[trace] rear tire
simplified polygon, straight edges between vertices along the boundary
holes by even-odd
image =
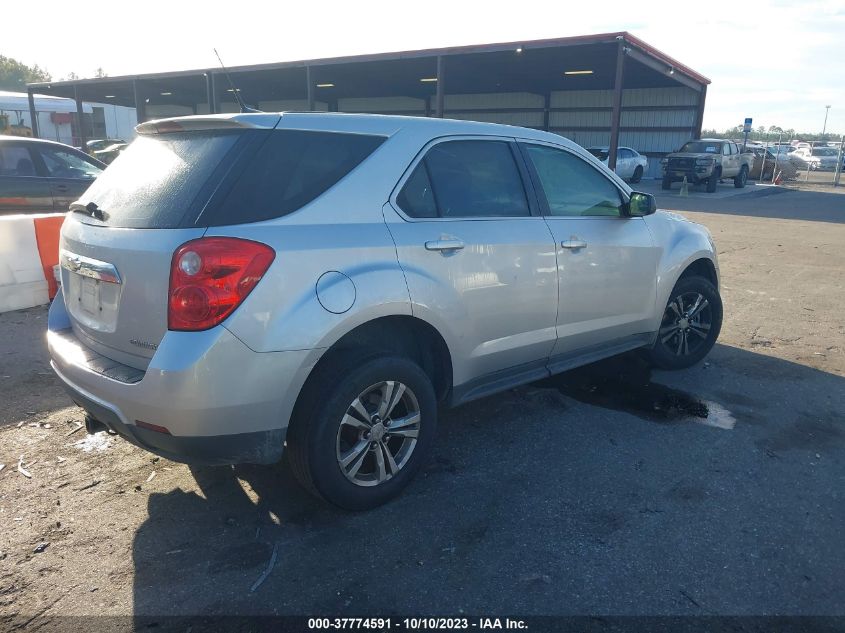
[[[674,370],[688,368],[699,362],[710,352],[718,337],[722,325],[723,311],[722,301],[717,289],[705,277],[691,276],[680,279],[674,287],[667,303],[655,343],[646,353],[648,360],[657,367]]]
[[[296,405],[287,436],[287,450],[294,475],[307,490],[328,502],[348,510],[367,510],[383,504],[399,494],[410,482],[431,451],[436,436],[437,404],[431,380],[418,365],[404,357],[381,354],[343,354],[329,361],[310,377]]]
[[[637,166],[634,171],[631,179],[631,183],[639,183],[642,177],[643,173],[643,169],[641,166]]]
[[[661,187],[664,190],[670,190],[671,188],[672,181],[670,178],[664,177],[663,176]]]
[[[747,182],[748,176],[748,170],[747,166],[743,166],[740,171],[738,175],[734,179],[734,184],[735,188],[744,188]]]

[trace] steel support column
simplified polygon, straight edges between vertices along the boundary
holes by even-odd
[[[216,94],[216,87],[215,74],[212,72],[205,73],[208,110],[208,114],[216,114],[219,110]]]
[[[312,112],[315,108],[314,97],[314,93],[313,91],[314,87],[312,77],[311,69],[310,65],[305,67],[306,72],[306,76],[307,90],[306,94],[307,102],[307,110]]]
[[[443,118],[444,114],[445,68],[444,60],[442,56],[437,56],[437,71],[436,94],[436,101],[435,116],[439,118]]]
[[[695,127],[693,131],[693,138],[700,139],[701,137],[706,96],[707,91],[707,87],[705,84],[700,91],[699,102],[695,122]]]
[[[30,117],[30,123],[32,130],[33,136],[36,138],[40,138],[39,133],[39,129],[37,117],[37,112],[35,108],[34,94],[32,90],[29,88],[27,92],[28,96],[28,101]]]
[[[617,50],[616,69],[613,93],[612,111],[611,118],[611,132],[608,155],[608,167],[612,170],[616,169],[617,155],[619,143],[619,131],[621,119],[621,112],[624,74],[625,48],[625,40],[619,40]]]
[[[141,92],[138,80],[133,80],[133,88],[137,123],[143,123],[146,119],[146,112],[144,96]]]
[[[85,125],[83,105],[78,93],[78,86],[74,86],[74,98],[76,105],[77,122],[78,130],[79,146],[84,149],[88,139],[85,130]]]
[[[550,119],[551,96],[548,91],[544,96],[544,102],[543,125],[543,131],[549,131]]]

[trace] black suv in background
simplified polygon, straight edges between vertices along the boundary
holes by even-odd
[[[0,136],[0,214],[66,212],[70,203],[80,197],[106,166],[101,162],[72,147],[60,143],[30,138]]]

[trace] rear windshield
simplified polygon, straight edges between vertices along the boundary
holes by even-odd
[[[384,137],[355,134],[287,130],[259,131],[219,130],[208,132],[188,132],[140,136],[106,169],[79,201],[82,205],[93,201],[105,214],[107,226],[130,228],[174,228],[182,226],[215,226],[254,222],[279,217],[297,210],[331,188],[366,158],[384,141]]]
[[[140,136],[127,147],[122,153],[97,179],[78,202],[85,204],[93,201],[105,214],[105,223],[110,226],[129,228],[177,228],[189,212],[196,212],[197,195],[226,155],[239,139],[242,132],[189,132],[158,135]]]
[[[598,159],[602,161],[608,159],[608,151],[603,149],[595,148],[589,148],[587,151],[591,154]]]

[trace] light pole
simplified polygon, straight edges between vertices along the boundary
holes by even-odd
[[[826,110],[823,128],[822,136],[824,140],[824,138],[826,130],[826,124],[830,107],[832,106],[828,105],[827,105],[825,106]]]

